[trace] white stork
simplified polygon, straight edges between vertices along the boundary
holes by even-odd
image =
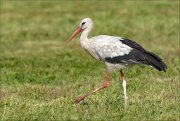
[[[89,32],[91,31],[93,27],[93,23],[92,19],[88,18],[84,18],[80,23],[78,27],[75,32],[71,35],[67,41],[68,42],[70,42],[75,36],[81,32],[82,32],[80,39],[81,47],[85,49],[87,51],[96,59],[102,61],[107,65],[107,69],[106,80],[102,86],[89,93],[86,94],[80,97],[75,100],[75,104],[80,102],[90,95],[100,90],[108,87],[110,83],[110,72],[113,70],[119,70],[120,72],[121,78],[123,82],[122,82],[125,101],[127,99],[126,92],[126,82],[125,77],[122,71],[122,69],[130,65],[141,64],[143,64],[151,66],[160,71],[167,69],[167,65],[163,62],[161,58],[151,52],[150,52],[146,50],[141,46],[135,42],[125,38],[118,37],[105,35],[101,35],[93,37],[89,39],[88,36]]]

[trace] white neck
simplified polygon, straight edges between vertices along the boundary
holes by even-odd
[[[89,27],[85,29],[82,33],[80,37],[81,42],[88,40],[88,36],[92,28],[93,27]]]

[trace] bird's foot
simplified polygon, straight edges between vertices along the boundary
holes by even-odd
[[[129,99],[128,98],[128,95],[127,97],[126,93],[121,94],[123,95],[125,100]]]
[[[129,98],[126,96],[124,96],[124,99],[127,100]]]
[[[81,101],[85,99],[85,96],[82,96],[80,97],[75,100],[76,105],[77,104],[81,102]]]

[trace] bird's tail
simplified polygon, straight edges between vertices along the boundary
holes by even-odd
[[[166,73],[167,66],[162,60],[161,58],[154,54],[150,52],[146,51],[145,50],[144,55],[148,64],[149,65],[150,65],[160,71],[164,70]]]

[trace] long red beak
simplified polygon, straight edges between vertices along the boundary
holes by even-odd
[[[83,29],[79,27],[75,30],[75,31],[69,38],[67,41],[68,44],[76,35],[78,35],[81,31],[82,33]]]

